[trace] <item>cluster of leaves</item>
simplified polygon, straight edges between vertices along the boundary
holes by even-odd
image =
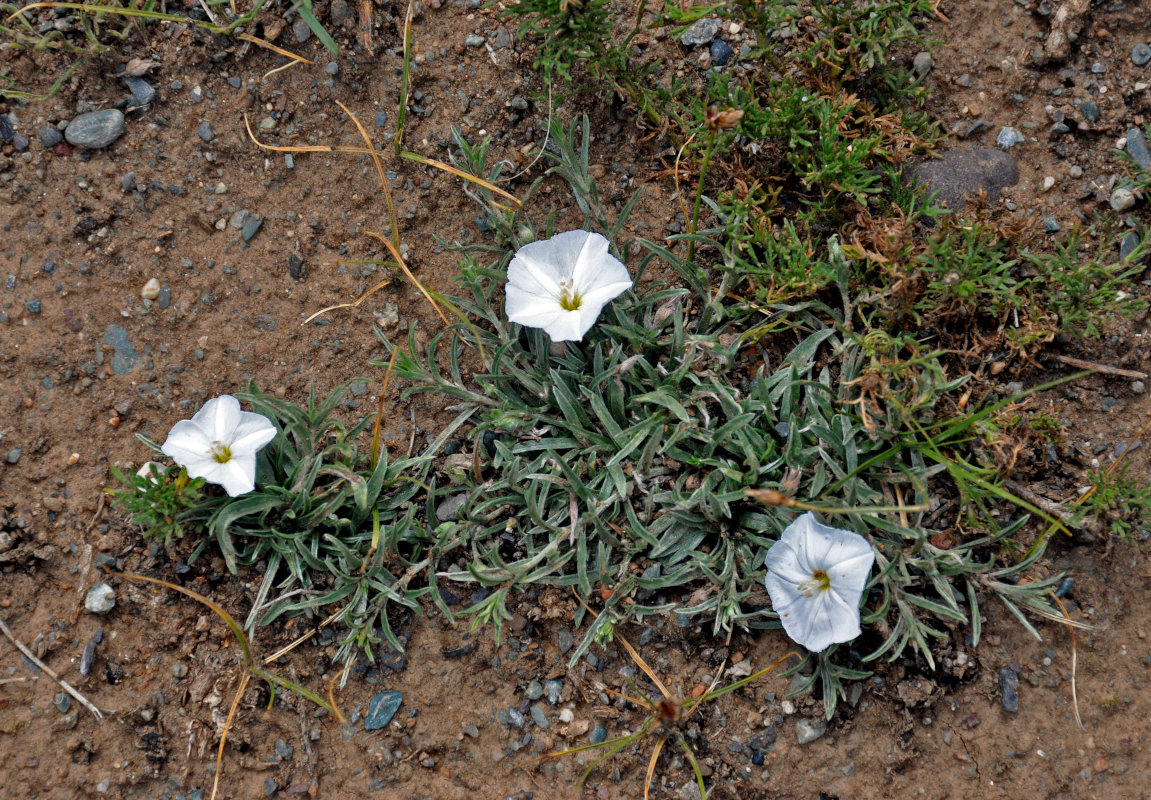
[[[1079,519],[1089,516],[1100,521],[1111,535],[1125,541],[1130,539],[1135,531],[1151,525],[1151,488],[1144,481],[1128,475],[1129,462],[1125,462],[1116,469],[1108,470],[1102,468],[1089,474],[1091,486],[1080,504]]]
[[[573,661],[625,614],[632,618],[673,613],[684,625],[699,620],[718,633],[733,626],[774,627],[762,588],[764,553],[795,511],[749,503],[745,490],[771,487],[836,517],[846,527],[868,532],[878,549],[879,569],[865,619],[885,632],[863,659],[896,658],[909,646],[931,664],[931,640],[949,638],[952,625],[979,631],[978,596],[998,596],[1020,615],[1022,607],[1050,615],[1044,581],[1016,587],[1013,579],[1035,559],[1004,567],[995,560],[996,543],[1016,536],[1024,515],[1001,528],[990,515],[990,505],[1005,498],[992,473],[957,458],[977,421],[998,409],[938,418],[935,411],[964,381],[948,380],[933,353],[895,359],[915,342],[853,335],[829,307],[812,302],[771,308],[759,325],[740,331],[744,314],[731,301],[740,277],[728,271],[716,289],[710,272],[662,245],[641,240],[632,258],[638,279],[656,257],[680,272],[683,288],[652,285],[615,301],[583,342],[554,347],[542,333],[507,324],[498,303],[504,260],[484,268],[469,254],[459,279],[466,294],[449,299],[464,318],[418,348],[413,331],[405,345],[384,340],[396,353],[395,374],[411,383],[406,394],[430,392],[450,397],[475,428],[477,460],[487,439],[489,455],[430,493],[436,502],[457,496],[459,515],[440,526],[469,545],[471,560],[441,577],[488,587],[487,597],[464,612],[497,626],[509,617],[508,597],[532,584],[575,587],[580,595],[610,595],[571,657]],[[617,237],[623,223],[602,206],[587,170],[587,131],[557,127],[550,133],[558,148],[555,170],[567,177],[589,224]],[[934,545],[926,514],[929,497],[946,477],[960,493],[972,526],[992,533]],[[829,714],[843,691],[842,679],[868,674],[828,652],[814,657]],[[748,356],[752,345],[784,347],[768,366]],[[507,227],[534,235],[526,215],[514,214]],[[710,239],[702,232],[679,237],[702,244]]]
[[[441,554],[460,544],[423,527],[431,512],[418,501],[434,456],[458,426],[449,426],[423,454],[392,459],[382,446],[374,462],[358,443],[370,417],[348,428],[336,415],[347,385],[319,402],[312,394],[303,408],[255,390],[237,397],[274,422],[279,434],[259,453],[257,490],[235,498],[203,492],[203,480],[190,481],[177,466],[151,478],[119,476],[127,489],[115,492],[115,503],[151,536],[167,543],[189,526],[203,528],[214,539],[232,573],[242,565],[260,564],[263,577],[245,626],[249,633],[286,615],[326,616],[343,623],[348,633],[339,650],[343,659],[365,651],[370,658],[382,635],[394,648],[401,648],[387,615],[398,606],[418,612],[420,598],[428,595],[450,614],[435,588],[434,566]],[[188,560],[194,560],[208,542],[201,540]]]

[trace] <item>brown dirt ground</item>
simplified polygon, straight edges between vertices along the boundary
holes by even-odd
[[[354,403],[374,409],[380,371],[367,365],[381,350],[371,330],[374,314],[393,333],[418,320],[424,332],[437,325],[416,293],[398,280],[359,310],[330,313],[324,326],[299,324],[323,306],[353,299],[380,278],[350,263],[383,257],[366,232],[387,225],[370,162],[350,155],[297,155],[290,170],[282,155],[259,151],[244,134],[243,115],[276,123],[260,136],[281,143],[359,144],[334,100],[354,110],[382,144],[393,127],[398,81],[397,5],[377,8],[374,58],[353,47],[354,22],[339,31],[338,75],[324,71],[329,58],[315,39],[298,45],[287,28],[279,41],[317,62],[270,74],[280,57],[180,26],[148,26],[103,59],[88,59],[55,97],[41,104],[9,106],[32,141],[29,151],[0,154],[0,273],[12,283],[0,292],[0,444],[23,450],[17,464],[0,463],[0,618],[56,670],[108,713],[103,720],[54,708],[57,685],[28,667],[7,640],[0,640],[0,781],[8,798],[189,798],[212,785],[217,730],[240,672],[240,653],[217,618],[183,596],[119,581],[117,609],[99,618],[81,608],[100,555],[134,571],[171,566],[100,500],[112,465],[135,466],[147,457],[134,432],[157,439],[209,396],[246,388],[249,380],[294,401],[362,374],[377,382]],[[821,713],[810,697],[783,703],[789,680],[771,676],[702,710],[696,745],[716,798],[1137,798],[1148,796],[1151,647],[1146,638],[1151,571],[1145,546],[1055,541],[1043,569],[1074,575],[1069,609],[1098,629],[1076,637],[1080,730],[1072,714],[1070,638],[1061,626],[1040,623],[1045,642],[1031,640],[1003,607],[987,604],[984,640],[972,651],[958,630],[933,676],[909,660],[881,666],[855,707],[840,710],[823,739],[800,747],[794,721]],[[559,677],[576,732],[601,719],[613,734],[641,721],[636,713],[600,703],[593,678],[621,687],[627,654],[610,649],[602,674],[583,663],[569,672],[557,644],[564,623],[531,621],[541,597],[527,596],[503,644],[432,615],[395,621],[407,640],[406,666],[359,673],[337,697],[342,709],[363,709],[381,687],[405,693],[398,719],[380,733],[350,732],[289,694],[269,709],[263,687],[248,688],[224,758],[221,797],[575,798],[575,756],[514,772],[522,758],[586,740],[553,726],[512,754],[523,733],[498,722],[495,711],[521,705],[529,682]],[[1067,63],[1037,65],[1028,56],[1047,24],[1018,2],[965,0],[942,4],[951,24],[938,23],[931,109],[947,129],[976,116],[993,123],[976,143],[990,146],[1000,125],[1014,125],[1035,139],[1015,148],[1022,179],[1004,198],[1067,226],[1104,206],[1116,164],[1110,149],[1148,107],[1151,70],[1134,68],[1126,54],[1151,36],[1137,2],[1092,9]],[[490,50],[463,46],[469,32],[496,39],[496,14],[448,2],[416,19],[418,113],[411,116],[405,142],[424,155],[444,157],[451,124],[495,135],[494,154],[522,169],[522,146],[538,140],[546,93],[517,45]],[[1092,459],[1135,437],[1151,408],[1125,377],[1094,377],[1036,400],[1069,426],[1069,447],[1035,491],[1057,500],[1072,500]],[[456,262],[430,238],[475,240],[477,214],[453,178],[406,163],[394,165],[403,236],[422,281],[448,290]],[[620,199],[641,184],[647,193],[635,216],[657,232],[676,215],[658,136],[641,143],[625,110],[591,105],[598,133],[593,158]],[[155,58],[156,101],[128,115],[127,133],[108,150],[57,155],[39,145],[36,129],[127,95],[112,67],[130,56]],[[763,667],[787,651],[783,633],[736,633],[728,644],[668,622],[642,650],[658,673],[685,692],[711,675],[726,654]],[[1081,358],[1136,370],[1149,367],[1143,318],[1074,351]],[[596,771],[583,794],[606,799],[640,797],[650,742]],[[251,601],[255,572],[228,577],[220,560],[202,559],[188,581],[240,615]],[[4,53],[0,62],[19,85],[44,90],[70,62],[64,55]],[[1090,94],[1104,109],[1101,126],[1049,140],[1046,104],[1075,106]],[[281,661],[282,670],[315,689],[327,685],[334,647],[308,642]],[[435,426],[439,409],[417,400],[396,406],[388,434],[396,443]],[[658,765],[653,797],[689,797],[690,770],[669,750]],[[997,674],[1007,664],[1021,672],[1019,713],[1001,708]],[[572,213],[564,187],[547,183],[535,201],[540,212]],[[116,362],[108,326],[122,326],[139,360],[129,371]],[[779,736],[762,767],[740,746],[770,728]],[[249,244],[226,221],[241,208],[265,217]],[[154,276],[171,291],[167,309],[140,300],[140,288]],[[305,628],[291,623],[256,642],[268,654]],[[104,631],[90,675],[79,675],[81,651],[98,630]],[[1034,383],[1063,371],[1023,366],[1016,378]],[[1148,475],[1144,447],[1132,458],[1131,475]],[[302,280],[288,275],[293,252],[307,265]],[[538,164],[511,186],[520,192],[542,170]],[[206,119],[217,136],[207,144],[195,132]],[[470,642],[476,649],[458,660],[443,655]],[[276,739],[294,748],[290,758],[277,757]]]

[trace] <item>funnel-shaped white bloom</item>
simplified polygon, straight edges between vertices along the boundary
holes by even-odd
[[[874,559],[874,553],[868,540],[857,533],[823,525],[809,511],[793,521],[769,550],[765,560],[768,570],[766,585],[774,610],[779,614],[785,631],[794,641],[814,652],[823,651],[832,644],[850,641],[861,633],[859,605]]]
[[[506,310],[509,320],[529,327],[542,328],[555,341],[579,341],[592,326],[607,303],[633,285],[625,265],[610,254],[608,240],[599,234],[576,230],[558,234],[549,239],[530,243],[519,249],[509,265],[506,292]]]
[[[277,430],[269,419],[257,413],[241,411],[239,400],[229,395],[224,395],[208,401],[191,419],[178,422],[171,430],[161,450],[183,467],[191,478],[203,477],[208,481],[222,486],[230,496],[238,496],[252,491],[255,487],[256,453],[275,437]]]

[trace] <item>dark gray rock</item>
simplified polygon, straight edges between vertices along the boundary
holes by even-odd
[[[364,731],[370,731],[384,728],[393,719],[401,704],[403,697],[400,691],[385,691],[377,694],[370,700],[368,712],[364,719]]]
[[[1086,101],[1080,104],[1080,110],[1086,120],[1093,123],[1100,119],[1101,113],[1098,103],[1094,101]]]
[[[112,347],[114,351],[111,360],[112,371],[117,375],[125,375],[131,373],[139,363],[139,355],[130,342],[126,328],[115,324],[111,324],[106,327],[103,339],[104,344]]]
[[[51,125],[44,125],[38,131],[38,137],[42,144],[46,148],[53,148],[63,140],[63,136],[55,126]]]
[[[124,133],[125,121],[123,113],[116,109],[104,109],[79,115],[70,122],[64,132],[65,139],[72,145],[93,149],[100,149],[111,145]]]
[[[297,43],[302,44],[308,41],[312,37],[312,32],[306,21],[302,17],[298,17],[292,25],[292,31]]]
[[[1130,231],[1123,236],[1120,242],[1120,262],[1124,263],[1132,259],[1139,247],[1141,241],[1140,234],[1135,231]]]
[[[1010,666],[1004,666],[999,671],[998,675],[1001,695],[1000,699],[1003,709],[1011,714],[1019,711],[1019,698],[1018,694],[1019,676],[1018,672]]]
[[[1149,149],[1147,140],[1141,129],[1137,127],[1133,127],[1127,131],[1126,139],[1127,143],[1126,147],[1128,153],[1140,168],[1145,169],[1151,169],[1151,149]]]
[[[735,53],[731,46],[721,39],[716,39],[711,43],[710,54],[713,65],[718,66],[725,66],[730,60]]]
[[[1151,47],[1144,43],[1137,43],[1132,49],[1130,56],[1131,60],[1135,65],[1140,66],[1146,65],[1151,59]]]
[[[134,172],[129,171],[122,176],[121,183],[122,192],[126,193],[134,190],[138,184]]]
[[[152,85],[142,78],[133,76],[124,76],[123,79],[131,92],[133,103],[137,106],[145,106],[151,103],[155,98],[156,94],[156,90]]]
[[[352,18],[352,12],[346,0],[333,0],[329,12],[331,22],[334,27],[339,27],[346,21]]]
[[[246,242],[251,240],[255,235],[263,224],[264,218],[259,215],[250,215],[243,223],[241,230],[241,238]]]
[[[197,129],[197,135],[205,142],[211,142],[215,137],[215,135],[211,125],[207,120],[202,120]]]
[[[981,191],[986,192],[989,202],[995,202],[1003,188],[1015,185],[1019,179],[1018,164],[1010,155],[995,149],[985,148],[968,150],[954,150],[946,153],[942,159],[923,162],[914,166],[904,174],[904,183],[910,183],[916,181],[939,193],[938,202],[953,210],[961,210],[970,196]]]
[[[700,46],[710,44],[717,34],[719,23],[717,18],[706,18],[700,20],[688,27],[680,37],[681,43],[687,46]]]

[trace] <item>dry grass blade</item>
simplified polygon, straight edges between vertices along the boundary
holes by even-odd
[[[103,712],[66,681],[61,678],[20,641],[15,637],[2,618],[0,621],[0,629],[19,651],[41,670],[51,678],[63,689],[93,714],[98,721],[103,719]]]
[[[1078,727],[1082,730],[1086,730],[1086,726],[1082,722],[1079,710],[1077,695],[1077,645],[1075,633],[1075,625],[1067,624],[1071,640],[1072,652],[1072,662],[1070,684],[1073,702],[1073,709],[1074,717]],[[1056,593],[1052,591],[1051,595],[1069,624],[1071,619],[1064,604]]]
[[[234,696],[221,735],[217,753],[215,772],[210,800],[215,800],[218,789],[226,740],[240,701],[251,678],[251,672],[244,672],[241,677],[240,683]]]
[[[447,326],[451,324],[429,291],[424,286],[410,271],[395,245],[384,237],[376,233],[368,231],[366,234],[381,241],[389,250],[396,262],[404,273],[430,303]]]
[[[390,380],[399,351],[397,346],[393,351],[388,363],[380,392],[377,413],[373,426],[371,446],[371,466],[373,470],[378,462],[380,449],[380,440],[385,401]]]
[[[390,285],[391,281],[386,279],[379,282],[363,293],[354,301],[346,303],[335,304],[315,312],[306,318],[301,324],[301,326],[306,325],[318,317],[330,311],[346,308],[353,308],[358,307],[368,298],[376,292]]]
[[[504,210],[515,211],[522,208],[522,202],[518,198],[488,181],[463,171],[447,163],[432,159],[410,151],[401,151],[401,157],[441,170],[493,192],[508,200],[510,204],[503,204],[492,200],[495,205]]]
[[[616,633],[614,638],[618,639],[635,662],[656,686],[665,698],[670,698],[671,694],[668,689],[635,649],[622,634]]]

